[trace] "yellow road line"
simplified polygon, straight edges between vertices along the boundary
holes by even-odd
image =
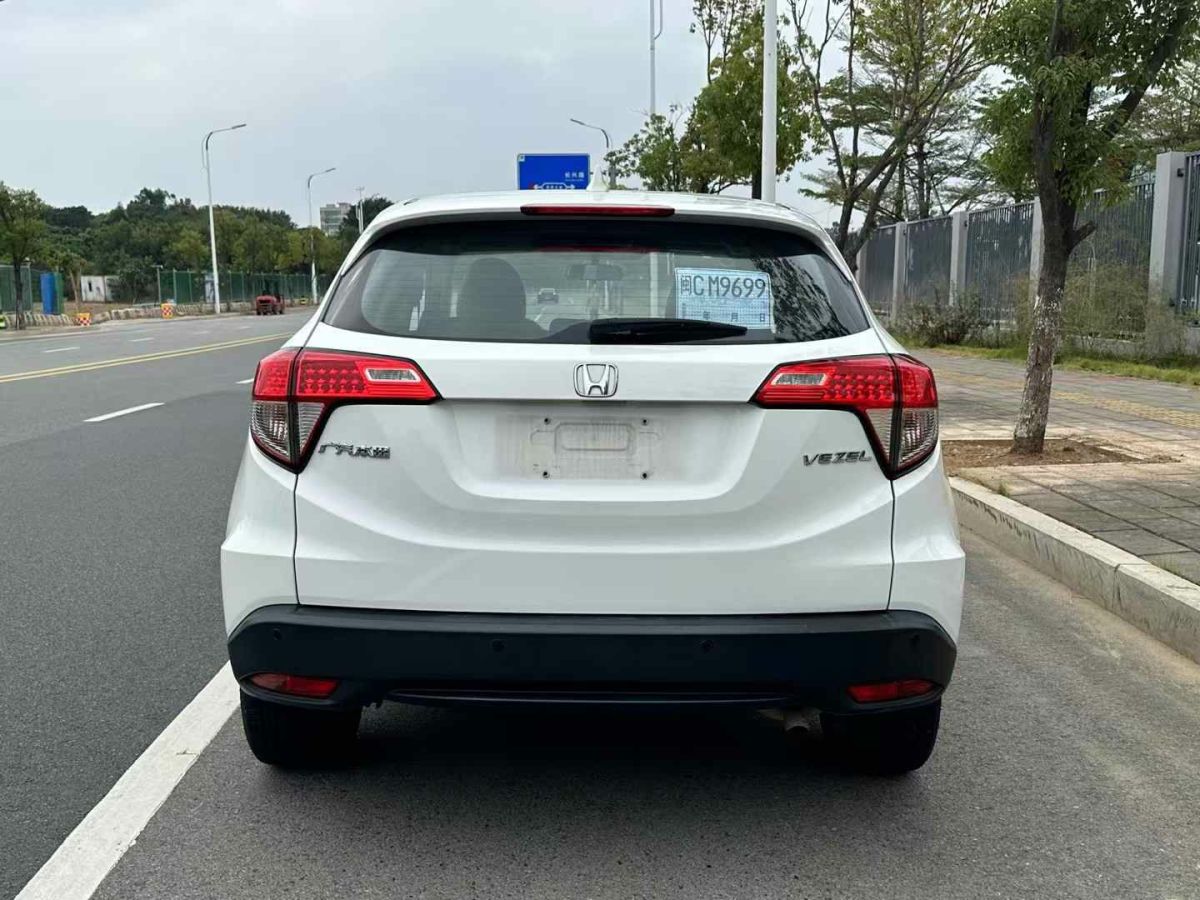
[[[292,332],[287,332],[210,344],[178,350],[166,351],[88,363],[84,363],[12,374],[0,376],[0,384],[11,382],[91,371],[106,368],[162,360],[273,341],[290,336]]]

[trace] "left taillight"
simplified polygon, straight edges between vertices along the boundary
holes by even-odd
[[[276,461],[295,470],[301,468],[330,411],[337,406],[352,403],[430,403],[438,398],[437,392],[416,363],[405,359],[348,353],[336,351],[285,348],[263,359],[257,367],[252,394],[251,435],[256,445]]]
[[[878,455],[885,474],[893,478],[913,469],[932,454],[938,439],[938,399],[933,373],[929,367],[909,356],[873,355],[823,360],[782,365],[775,369],[758,390],[753,401],[764,407],[843,409],[856,413],[862,421]]]

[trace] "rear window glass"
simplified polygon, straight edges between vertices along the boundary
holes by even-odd
[[[521,219],[438,224],[397,230],[372,246],[341,279],[324,320],[348,330],[421,338],[481,341],[595,343],[624,343],[612,320],[633,321],[638,342],[669,341],[735,343],[799,342],[838,337],[865,330],[869,324],[849,282],[817,246],[798,234],[742,226],[665,221]]]

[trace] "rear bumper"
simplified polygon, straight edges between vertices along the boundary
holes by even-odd
[[[873,707],[854,703],[846,693],[847,685],[912,678],[924,678],[940,686],[937,692],[900,703],[915,706],[937,697],[950,679],[956,656],[954,641],[932,617],[912,611],[829,614],[731,616],[635,616],[443,613],[364,610],[275,604],[255,610],[230,634],[229,650],[233,671],[247,693],[300,706],[353,706],[388,698],[418,702],[693,703],[815,707],[824,711],[866,711]],[[264,691],[243,680],[261,671],[340,679],[338,690],[327,700],[299,700]]]

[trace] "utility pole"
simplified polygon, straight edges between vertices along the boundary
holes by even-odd
[[[315,231],[313,225],[313,213],[312,206],[311,185],[313,178],[335,171],[336,167],[332,167],[308,175],[306,183],[309,220],[311,271],[311,297],[314,305],[318,303],[317,290],[317,271],[315,249]]]
[[[656,42],[662,33],[663,5],[663,0],[658,0],[657,21],[656,25],[655,0],[650,0],[650,26],[649,30],[650,38],[649,48],[650,52],[650,105],[649,110],[652,119],[656,114],[656,64],[655,60]]]
[[[357,190],[359,197],[357,207],[357,218],[360,237],[365,229],[364,218],[363,195],[366,188],[359,186]]]
[[[208,196],[208,209],[212,273],[214,296],[214,314],[220,314],[220,298],[214,214],[213,207],[210,158],[209,153],[209,142],[213,134],[236,130],[246,127],[246,123],[241,123],[236,125],[211,131],[206,135],[203,144],[203,150],[204,166],[206,173]]]
[[[775,202],[776,190],[777,95],[776,87],[777,73],[777,0],[765,0],[764,7],[762,121],[761,146],[761,170],[760,177],[761,199],[771,202]]]

